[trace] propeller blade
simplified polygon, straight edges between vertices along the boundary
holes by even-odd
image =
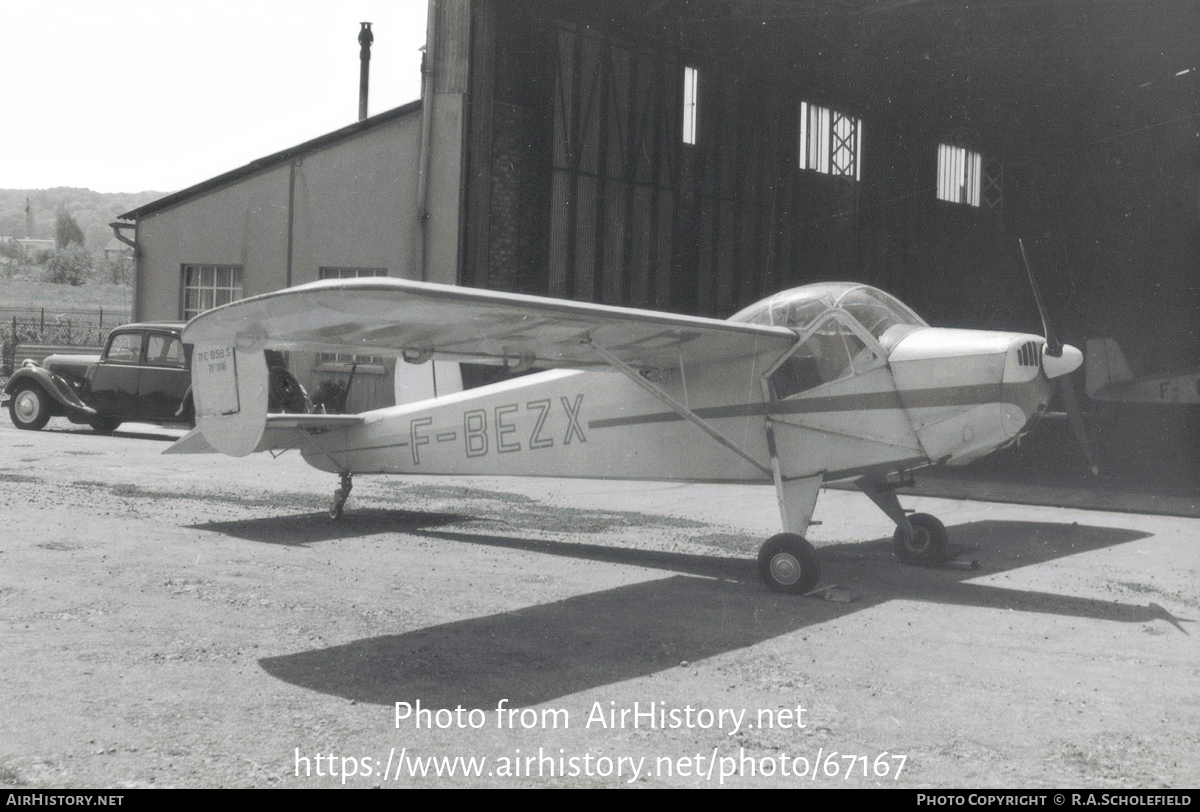
[[[1078,399],[1074,381],[1072,375],[1066,375],[1059,381],[1059,385],[1065,411],[1072,430],[1080,446],[1093,476],[1099,475],[1099,467],[1094,457],[1084,423]]]
[[[1055,334],[1035,276],[1027,257],[1025,248],[1023,244],[1023,240],[1019,238],[1018,242],[1022,256],[1030,281],[1043,326],[1043,332],[1046,339],[1045,354],[1054,357],[1060,356],[1062,352],[1062,343]]]

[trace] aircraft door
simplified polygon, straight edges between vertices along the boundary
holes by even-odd
[[[785,399],[886,365],[881,352],[860,334],[850,317],[837,311],[831,311],[805,331],[795,350],[769,377],[774,399]]]
[[[770,421],[775,436],[783,476],[794,478],[818,472],[842,471],[865,466],[886,465],[897,460],[920,459],[923,455],[904,408],[896,393],[896,385],[878,342],[850,315],[835,307],[818,318],[803,332],[792,354],[773,371],[768,379],[771,400],[779,402]],[[859,438],[859,443],[849,444],[833,438]]]

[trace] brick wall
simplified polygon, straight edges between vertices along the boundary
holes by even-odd
[[[542,292],[539,280],[544,279],[546,258],[545,235],[548,206],[547,180],[549,169],[545,142],[543,112],[497,100],[493,108],[493,129],[488,269],[487,287],[507,291]]]

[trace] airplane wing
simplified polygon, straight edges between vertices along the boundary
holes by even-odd
[[[271,414],[266,416],[266,425],[255,451],[281,451],[289,449],[308,449],[312,446],[305,441],[307,437],[361,424],[365,419],[358,415],[294,414]],[[166,454],[188,454],[221,453],[208,442],[200,428],[194,428],[161,453]]]
[[[203,313],[188,324],[182,339],[198,346],[231,342],[292,350],[404,356],[412,360],[428,357],[520,367],[602,368],[609,364],[591,344],[598,346],[636,370],[676,367],[684,354],[692,362],[721,362],[762,357],[767,366],[793,346],[798,336],[786,328],[723,321],[642,310],[390,278],[374,277],[316,282],[235,302]]]

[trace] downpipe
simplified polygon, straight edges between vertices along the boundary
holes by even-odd
[[[420,281],[427,281],[426,261],[428,232],[429,167],[431,150],[434,88],[434,64],[436,36],[437,0],[429,0],[427,23],[427,41],[422,63],[423,84],[422,95],[422,131],[419,155],[417,203],[417,220],[418,230],[414,268],[416,278]]]

